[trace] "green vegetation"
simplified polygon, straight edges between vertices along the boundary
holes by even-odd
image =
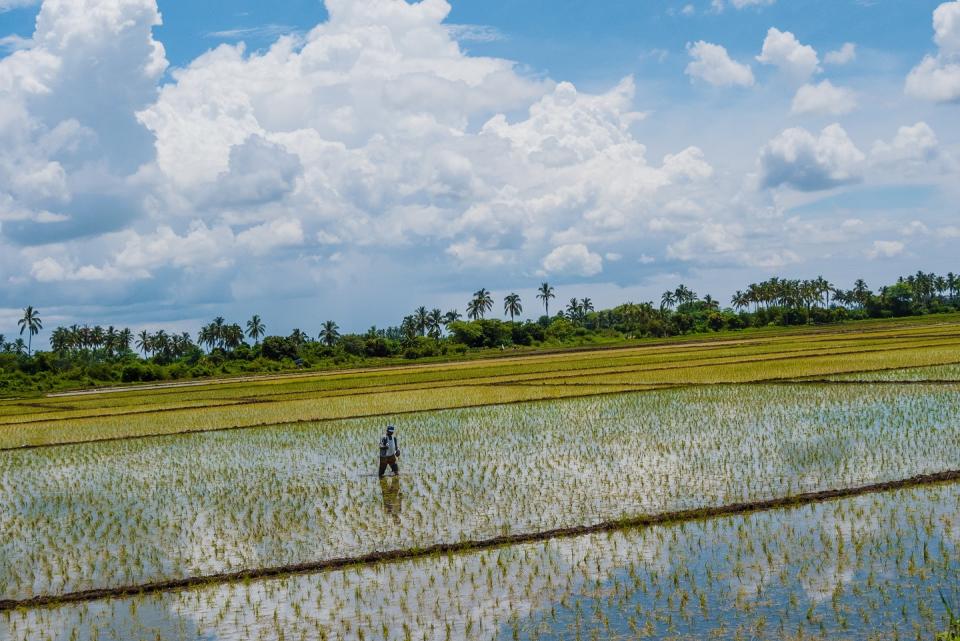
[[[936,636],[936,641],[960,641],[960,612],[955,612],[953,607],[941,588],[940,593],[941,600],[946,611],[948,621],[946,630]]]
[[[316,337],[296,328],[289,336],[269,336],[264,321],[256,314],[242,326],[218,317],[200,330],[195,341],[189,334],[142,330],[135,336],[129,329],[77,326],[55,328],[50,339],[50,350],[32,354],[32,338],[42,327],[37,311],[29,306],[20,322],[20,333],[28,332],[28,341],[7,342],[0,334],[0,396],[29,395],[43,392],[130,383],[198,379],[221,376],[390,365],[416,360],[435,362],[498,354],[508,349],[526,351],[582,346],[624,345],[651,338],[723,336],[770,327],[805,327],[861,320],[955,313],[960,307],[960,281],[953,273],[943,276],[919,272],[873,293],[862,280],[847,291],[821,278],[801,281],[775,278],[737,292],[725,310],[710,294],[700,298],[684,284],[662,295],[659,303],[629,303],[597,311],[590,298],[570,299],[565,308],[550,316],[550,302],[556,299],[555,287],[543,282],[536,292],[545,312],[538,320],[519,320],[525,308],[520,296],[513,292],[502,299],[505,321],[486,317],[496,307],[492,293],[481,287],[466,304],[467,320],[456,310],[445,312],[420,306],[397,326],[384,329],[373,327],[363,334],[343,334],[334,320],[325,321]]]

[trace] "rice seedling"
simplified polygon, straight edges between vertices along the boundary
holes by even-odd
[[[6,452],[0,458],[0,524],[0,597],[13,599],[302,562],[600,522],[635,515],[719,505],[909,477],[917,474],[960,468],[960,416],[957,411],[957,387],[916,385],[903,389],[870,384],[854,386],[774,385],[702,387],[406,415],[398,422],[407,454],[397,489],[381,486],[372,476],[382,419],[360,419]]]
[[[233,641],[299,639],[359,640],[450,639],[767,639],[826,640],[933,639],[949,615],[939,591],[960,573],[960,485],[952,484],[871,495],[792,509],[561,539],[487,550],[243,583],[213,585],[187,590],[0,613],[0,641],[71,639],[118,641],[130,639],[229,639]]]

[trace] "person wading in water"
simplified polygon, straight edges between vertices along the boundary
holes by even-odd
[[[387,427],[385,436],[380,439],[379,448],[379,464],[378,477],[383,478],[388,465],[395,475],[399,474],[398,458],[400,454],[400,449],[396,438],[394,435],[395,429],[393,425]]]

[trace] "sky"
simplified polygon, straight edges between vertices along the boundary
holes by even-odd
[[[591,3],[568,0],[283,0],[0,0],[0,333],[13,338],[23,306],[38,307],[46,328],[77,323],[194,331],[216,315],[238,322],[260,313],[270,333],[286,334],[296,326],[314,335],[328,318],[349,332],[394,324],[418,305],[463,310],[471,292],[485,286],[498,298],[518,291],[530,318],[540,315],[534,289],[544,280],[555,286],[559,299],[590,296],[598,306],[653,300],[680,283],[724,301],[738,288],[774,276],[803,279],[822,275],[841,287],[862,276],[874,288],[915,271],[957,272],[960,235],[960,3],[919,0],[609,0]]]

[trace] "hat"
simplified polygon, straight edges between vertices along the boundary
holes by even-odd
[[[387,434],[393,434],[395,430],[395,427],[391,425],[390,424],[387,428]]]

